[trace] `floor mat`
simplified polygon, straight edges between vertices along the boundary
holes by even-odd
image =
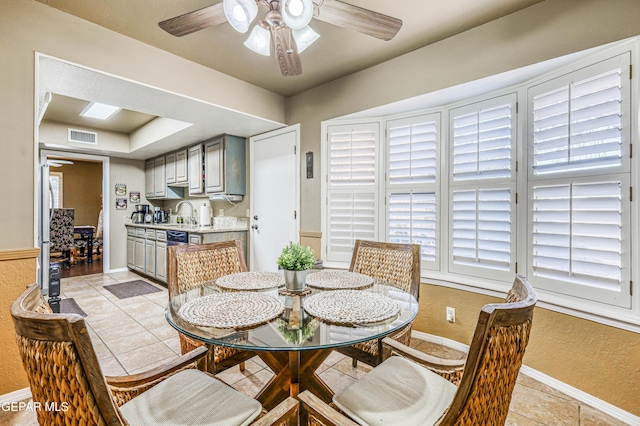
[[[162,290],[147,282],[142,280],[136,280],[128,282],[122,283],[102,286],[107,290],[120,299],[123,299],[162,291]]]
[[[68,299],[64,299],[60,300],[60,313],[68,313],[77,314],[85,318],[87,315],[79,306],[73,298]]]

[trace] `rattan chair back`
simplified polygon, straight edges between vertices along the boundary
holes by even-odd
[[[411,293],[417,300],[419,296],[420,278],[420,246],[413,244],[402,244],[356,240],[349,270],[373,277],[378,282],[394,286]]]
[[[517,276],[505,302],[500,304],[488,304],[482,308],[470,347],[462,378],[452,404],[443,416],[439,425],[503,425],[506,421],[512,394],[529,338],[534,308],[537,301],[536,292],[523,276]]]
[[[198,288],[223,276],[235,273],[247,271],[241,240],[196,245],[180,245],[169,247],[168,254],[168,289],[169,299],[187,291]],[[253,356],[252,352],[214,345],[209,345],[210,350],[206,358],[206,370],[214,374],[231,366],[238,364],[243,368],[243,362]],[[183,334],[179,334],[182,355],[188,353],[204,343]]]
[[[180,245],[169,247],[168,293],[170,298],[190,290],[201,286],[205,283],[213,281],[223,276],[235,273],[247,271],[241,242],[237,240],[197,245]]]
[[[112,398],[98,363],[84,320],[77,314],[53,314],[44,299],[38,285],[33,285],[12,304],[11,309],[19,351],[29,380],[33,402],[39,404],[37,415],[39,423],[45,425],[92,424],[121,425],[125,424]]]

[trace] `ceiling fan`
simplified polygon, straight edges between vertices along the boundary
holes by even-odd
[[[320,37],[308,24],[313,18],[387,41],[392,39],[403,25],[401,20],[337,0],[223,0],[222,2],[160,22],[159,27],[173,35],[180,37],[208,27],[228,22],[239,32],[244,33],[248,31],[250,25],[257,15],[259,5],[265,6],[268,10],[263,19],[259,21],[244,44],[254,52],[267,56],[271,56],[271,38],[273,38],[274,50],[283,76],[294,76],[302,74],[302,66],[299,54]]]

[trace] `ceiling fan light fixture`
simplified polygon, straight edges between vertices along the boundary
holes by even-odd
[[[225,15],[228,21],[235,30],[241,33],[246,33],[248,30],[251,23],[255,18],[258,11],[258,7],[255,0],[223,0],[223,7]]]
[[[271,35],[269,30],[263,28],[259,25],[256,25],[253,29],[249,37],[244,43],[246,47],[259,54],[265,56],[270,56]]]
[[[290,28],[294,30],[302,29],[308,25],[313,16],[314,6],[312,0],[285,0],[281,2],[280,11],[284,23]]]
[[[300,53],[310,46],[319,38],[320,38],[320,34],[314,31],[309,25],[301,29],[294,29],[292,32],[298,49],[298,53]]]

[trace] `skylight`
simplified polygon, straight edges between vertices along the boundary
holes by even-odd
[[[80,114],[80,116],[99,119],[102,120],[107,120],[122,108],[119,107],[96,102],[91,102]]]

